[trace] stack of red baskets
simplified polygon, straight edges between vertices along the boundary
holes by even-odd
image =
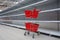
[[[27,22],[26,24],[25,22],[26,28],[26,30],[33,32],[37,32],[39,25],[40,24],[32,23]]]
[[[38,12],[35,8],[33,11],[29,10],[25,10],[25,14],[26,18],[37,18],[38,16],[39,10]]]
[[[39,25],[39,24],[34,23],[30,22],[26,22],[25,25],[26,29],[28,32],[29,35],[29,32],[37,32]],[[33,11],[29,10],[25,10],[25,14],[26,18],[37,18],[38,16],[39,10],[38,12],[35,8]],[[26,32],[23,34],[26,35]],[[33,37],[34,39],[34,35],[33,33]]]

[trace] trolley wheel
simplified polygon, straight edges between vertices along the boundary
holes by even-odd
[[[31,32],[28,32],[28,36],[30,33]]]
[[[34,37],[34,33],[32,37],[33,39]]]
[[[26,37],[26,32],[24,34]]]
[[[38,32],[37,34],[39,37],[40,33],[40,32]]]

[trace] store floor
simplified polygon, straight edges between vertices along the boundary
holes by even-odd
[[[38,36],[35,34],[35,38],[33,39],[32,36],[32,32],[30,35],[24,36],[24,34],[25,30],[17,29],[18,28],[9,27],[4,25],[0,25],[0,40],[56,40],[60,40],[59,38],[57,38],[45,35],[41,34]]]

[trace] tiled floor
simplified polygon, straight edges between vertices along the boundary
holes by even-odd
[[[0,25],[0,40],[56,40],[60,40],[59,38],[55,38],[55,37],[48,36],[41,34],[38,36],[36,34],[34,39],[32,38],[32,34],[30,35],[24,36],[24,34],[25,30],[18,29],[6,26],[2,25]]]

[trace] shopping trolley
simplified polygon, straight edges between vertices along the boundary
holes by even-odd
[[[29,36],[30,32],[37,32],[39,25],[39,24],[34,23],[30,22],[26,22],[28,23],[25,23],[26,31],[28,31],[24,33],[25,37],[27,33]],[[29,10],[25,10],[25,14],[26,18],[31,18],[32,20],[32,18],[36,19],[38,16],[39,10],[38,12],[35,8],[33,11]],[[38,36],[40,34],[38,31]],[[32,37],[34,38],[34,33]]]
[[[26,32],[24,33],[25,37],[27,33],[29,36],[30,32],[33,32],[37,32],[39,27],[39,24],[28,22],[26,23],[25,24]],[[32,38],[34,38],[34,33],[33,34]],[[38,33],[37,33],[38,35],[40,34]]]

